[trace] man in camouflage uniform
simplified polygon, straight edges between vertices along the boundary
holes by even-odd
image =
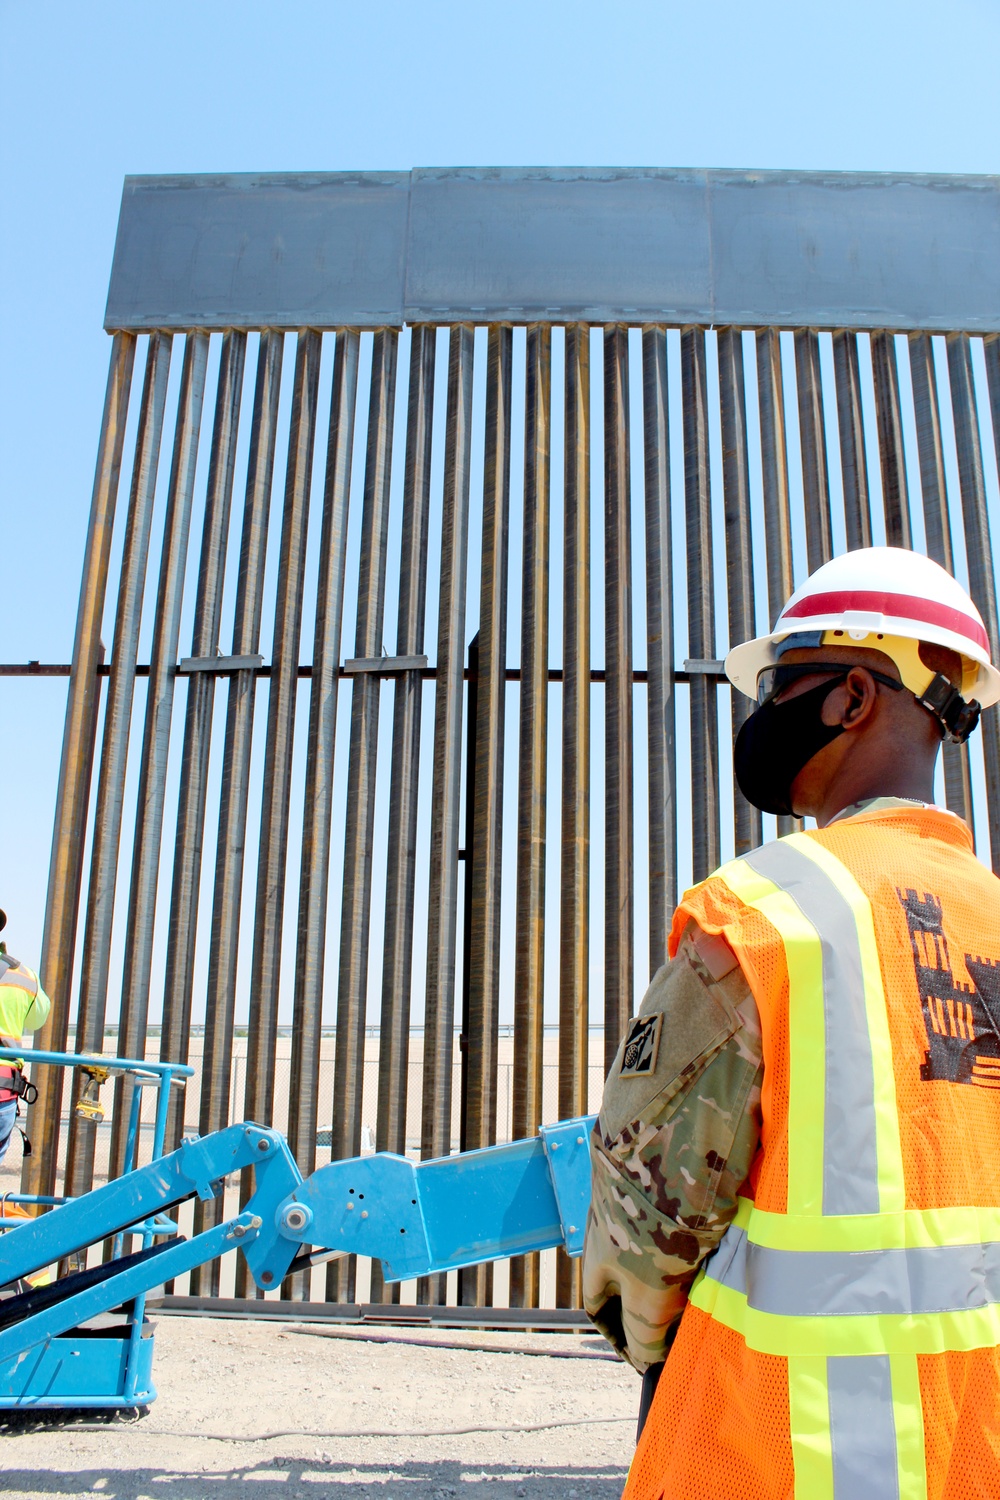
[[[972,1219],[1000,1203],[990,1149],[997,1117],[941,1091],[947,1082],[997,1089],[1000,1063],[981,1037],[997,1033],[991,1018],[915,1021],[912,1010],[947,971],[947,1004],[954,1007],[952,971],[915,942],[910,906],[939,922],[938,879],[960,909],[968,965],[969,937],[995,921],[995,880],[975,863],[969,830],[934,800],[936,758],[942,741],[963,745],[1000,690],[985,628],[968,595],[941,567],[906,550],[883,547],[853,551],[820,567],[789,600],[769,634],[732,648],[725,663],[730,682],[757,702],[734,742],[733,776],[747,801],[769,815],[814,817],[818,828],[729,863],[685,896],[671,931],[672,960],[656,974],[613,1062],[591,1144],[593,1190],[584,1251],[583,1282],[586,1310],[616,1349],[645,1377],[639,1443],[626,1486],[628,1500],[710,1500],[823,1495],[998,1495],[1000,1333],[959,1320],[1000,1303],[981,1276],[963,1275],[947,1286],[937,1270],[955,1248],[937,1210],[968,1202]],[[930,1060],[937,1036],[964,1046],[979,1077],[933,1071]],[[898,1247],[889,1228],[904,1201],[926,1237]],[[960,1254],[987,1265],[993,1245],[977,1221]],[[903,947],[898,902],[906,908],[915,975],[896,960]],[[935,1268],[926,1306],[915,1292],[927,1265]]]
[[[698,1266],[720,1240],[735,1211],[738,1190],[746,1177],[759,1141],[762,1064],[759,1020],[753,996],[728,944],[689,924],[674,959],[656,973],[610,1071],[592,1144],[593,1182],[583,1267],[584,1304],[591,1318],[614,1347],[642,1374],[664,1361]]]
[[[759,1145],[762,1052],[757,1005],[734,955],[722,937],[708,936],[690,922],[673,959],[655,974],[611,1068],[591,1143],[592,1195],[583,1262],[583,1300],[590,1318],[621,1355],[641,1373],[656,1372],[668,1353],[698,1267],[721,1239],[736,1210],[737,1199]],[[833,822],[859,813],[912,805],[905,799],[884,796],[847,806]]]

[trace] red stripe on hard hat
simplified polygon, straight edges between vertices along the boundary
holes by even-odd
[[[791,618],[813,617],[853,610],[882,614],[940,627],[966,637],[988,652],[989,644],[986,632],[982,625],[961,611],[928,599],[903,594],[871,591],[845,591],[816,594],[802,599],[782,612],[781,621]]]

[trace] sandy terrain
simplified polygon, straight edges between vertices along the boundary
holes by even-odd
[[[14,1500],[101,1495],[116,1500],[310,1500],[324,1496],[378,1500],[515,1500],[618,1500],[632,1450],[639,1389],[635,1372],[611,1358],[597,1336],[380,1329],[375,1341],[326,1334],[303,1325],[162,1316],[157,1321],[154,1375],[160,1394],[142,1421],[84,1426],[36,1425],[0,1435],[0,1491]]]

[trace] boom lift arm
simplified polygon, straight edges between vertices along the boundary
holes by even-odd
[[[226,1176],[252,1164],[256,1189],[241,1214],[186,1241],[176,1237],[154,1248],[0,1304],[0,1366],[99,1315],[233,1249],[240,1248],[259,1287],[275,1288],[286,1274],[333,1254],[355,1253],[380,1259],[386,1280],[401,1280],[561,1245],[572,1255],[580,1255],[590,1196],[589,1137],[592,1116],[543,1127],[536,1138],[419,1163],[390,1153],[332,1162],[303,1180],[283,1136],[255,1124],[234,1125],[205,1137],[184,1142],[179,1149],[11,1231],[0,1238],[0,1283],[10,1283],[196,1196],[206,1201],[220,1193]]]

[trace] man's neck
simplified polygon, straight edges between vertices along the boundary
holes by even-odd
[[[924,808],[935,805],[923,799],[903,798],[892,796],[884,796],[862,800],[848,805],[834,815],[825,826],[829,827],[835,823],[865,812],[898,810],[917,807]]]
[[[846,807],[883,798],[895,798],[910,802],[929,803],[934,801],[933,766],[929,768],[904,765],[892,772],[866,777],[855,776],[836,778],[826,790],[822,805],[813,814],[819,827],[823,828]]]

